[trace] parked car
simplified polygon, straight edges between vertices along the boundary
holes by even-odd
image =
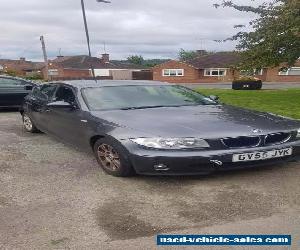
[[[16,108],[21,107],[24,100],[24,97],[29,94],[35,85],[35,84],[29,81],[19,78],[7,76],[2,76],[1,74],[0,79],[0,108],[9,108],[7,107]]]
[[[92,81],[74,81],[48,84],[35,88],[31,94],[25,98],[25,102],[21,111],[25,129],[30,132],[42,131],[71,144],[92,149],[100,166],[109,174],[117,176],[128,176],[134,173],[152,175],[206,174],[214,171],[250,167],[300,159],[300,122],[268,113],[257,112],[222,104],[185,87],[156,82],[112,81],[102,81],[97,83]]]

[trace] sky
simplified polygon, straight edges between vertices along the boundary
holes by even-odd
[[[105,51],[110,54],[112,59],[125,59],[130,55],[138,54],[148,58],[176,58],[180,48],[187,50],[205,49],[211,51],[220,51],[233,50],[235,46],[234,42],[217,43],[212,40],[227,38],[238,31],[232,27],[236,24],[246,24],[254,18],[253,14],[240,12],[227,8],[214,9],[213,4],[222,2],[219,0],[154,0],[150,1],[142,0],[112,0],[111,4],[98,3],[94,0],[85,0],[86,10],[91,40],[92,54],[99,57]],[[87,54],[87,48],[81,9],[80,0],[15,0],[11,1],[0,0],[1,5],[0,10],[0,59],[17,59],[21,57],[35,61],[42,60],[42,52],[39,37],[44,34],[49,58],[54,58],[58,55],[78,55]],[[235,2],[255,4],[250,0],[238,0]]]

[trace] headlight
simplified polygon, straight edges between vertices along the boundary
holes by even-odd
[[[297,134],[297,136],[296,137],[300,139],[300,129],[298,129]]]
[[[210,146],[209,145],[206,141],[202,139],[192,138],[138,138],[136,139],[131,139],[131,142],[132,141],[139,145],[151,148],[162,149],[183,149],[202,148],[207,148]]]

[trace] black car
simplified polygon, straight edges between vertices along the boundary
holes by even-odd
[[[128,176],[134,173],[152,175],[205,174],[218,170],[223,170],[256,166],[285,161],[300,160],[300,121],[282,117],[267,113],[257,112],[222,104],[214,100],[182,86],[173,85],[157,82],[109,81],[102,81],[97,83],[92,81],[75,81],[70,82],[45,84],[41,87],[36,87],[30,95],[26,97],[21,113],[23,117],[25,129],[30,132],[42,131],[72,144],[93,150],[100,165],[107,173],[117,176]]]
[[[24,97],[28,95],[31,91],[35,85],[35,84],[29,81],[19,78],[7,76],[1,76],[0,74],[0,108],[16,108],[21,107],[24,100]]]

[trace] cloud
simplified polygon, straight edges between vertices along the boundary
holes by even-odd
[[[97,55],[104,52],[103,43],[105,42],[107,51],[115,59],[123,59],[132,54],[140,54],[147,58],[175,58],[180,48],[188,49],[229,50],[234,49],[234,43],[229,42],[220,44],[212,40],[226,38],[235,33],[234,24],[246,24],[255,16],[228,9],[215,9],[212,4],[221,0],[190,0],[186,1],[170,0],[112,0],[111,4],[98,3],[94,0],[85,0],[93,54]],[[60,48],[64,55],[87,54],[85,35],[83,25],[80,0],[53,0],[49,1],[31,0],[15,0],[1,2],[0,15],[1,30],[0,45],[0,58],[13,58],[24,57],[35,60],[41,60],[42,56],[39,35],[45,36],[49,57],[56,57]],[[254,4],[251,0],[245,1],[237,0],[242,3],[248,2]]]

